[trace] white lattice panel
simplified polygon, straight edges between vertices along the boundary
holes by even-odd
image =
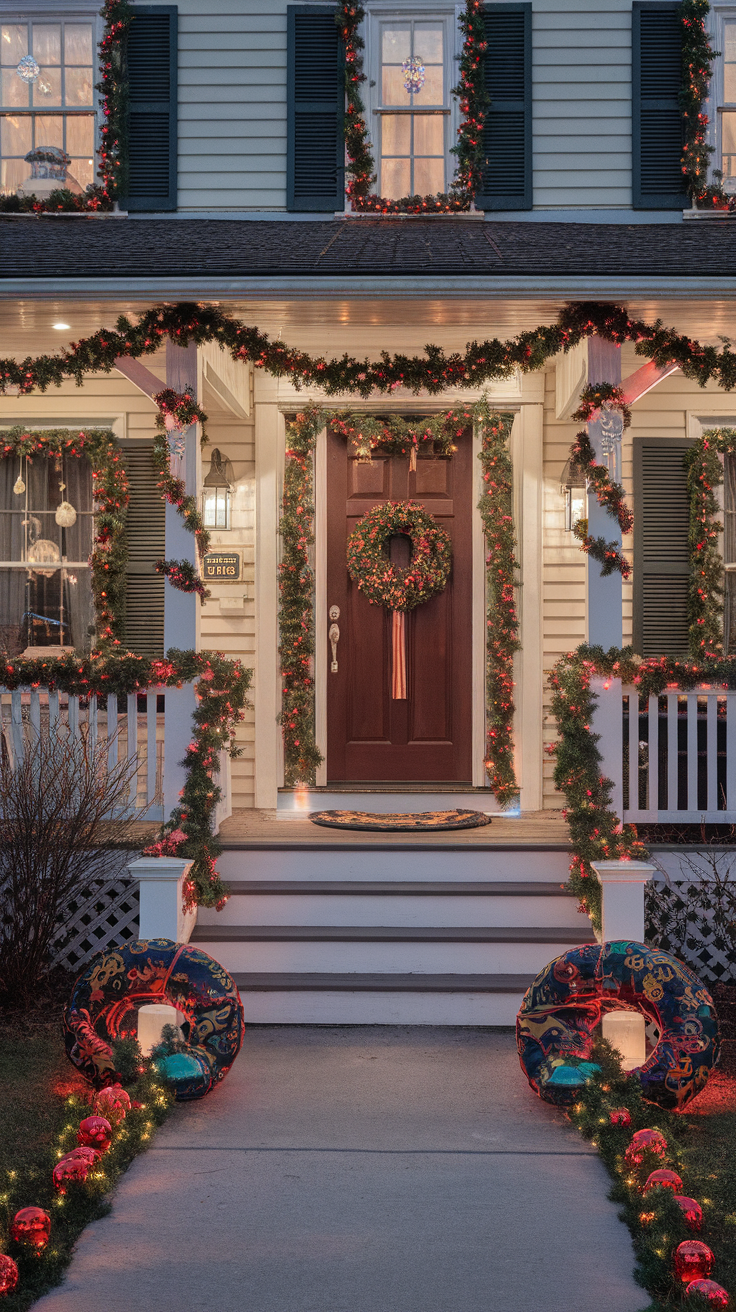
[[[684,881],[673,881],[672,887],[657,885],[647,897],[647,942],[653,946],[670,953],[690,967],[706,985],[736,980],[736,945],[725,937],[716,927],[688,924],[684,931],[681,927],[683,914],[691,889],[695,891],[697,887]]]
[[[78,971],[99,951],[125,944],[138,938],[139,896],[137,881],[126,878],[94,880],[77,894],[69,905],[71,917],[52,945],[53,965],[60,965],[72,971]]]

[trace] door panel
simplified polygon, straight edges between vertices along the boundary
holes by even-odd
[[[471,782],[471,608],[472,586],[471,522],[471,472],[472,448],[469,436],[460,441],[452,460],[419,457],[416,472],[410,472],[408,457],[376,457],[371,465],[359,464],[350,454],[344,437],[328,432],[327,475],[327,606],[339,605],[338,671],[327,675],[328,729],[327,782]],[[406,615],[408,699],[391,699],[391,613],[382,607],[370,604],[348,577],[345,544],[360,518],[380,502],[413,498],[435,517],[453,539],[453,570],[445,592]],[[408,564],[408,541],[400,536],[389,544],[391,558],[399,565]]]

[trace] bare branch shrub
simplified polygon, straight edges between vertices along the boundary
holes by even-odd
[[[85,734],[79,737],[27,731],[23,759],[14,761],[5,749],[0,760],[0,999],[7,1004],[28,1006],[39,981],[49,968],[51,943],[69,919],[68,903],[73,894],[94,878],[113,878],[122,873],[130,854],[123,849],[132,845],[132,827],[140,812],[134,813],[128,802],[138,764],[137,757],[125,758],[108,770],[109,740],[92,743]]]

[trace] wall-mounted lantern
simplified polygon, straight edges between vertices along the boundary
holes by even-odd
[[[572,459],[568,459],[562,473],[560,490],[565,499],[565,530],[572,533],[579,521],[587,519],[587,485],[584,471]]]
[[[205,528],[213,530],[229,530],[231,526],[231,505],[234,476],[232,462],[215,447],[212,451],[209,471],[203,480],[203,503],[202,514]]]

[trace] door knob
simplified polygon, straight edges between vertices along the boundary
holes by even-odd
[[[328,632],[328,636],[331,646],[332,652],[331,673],[338,673],[337,647],[340,637],[340,631],[337,624],[333,623],[330,627]]]

